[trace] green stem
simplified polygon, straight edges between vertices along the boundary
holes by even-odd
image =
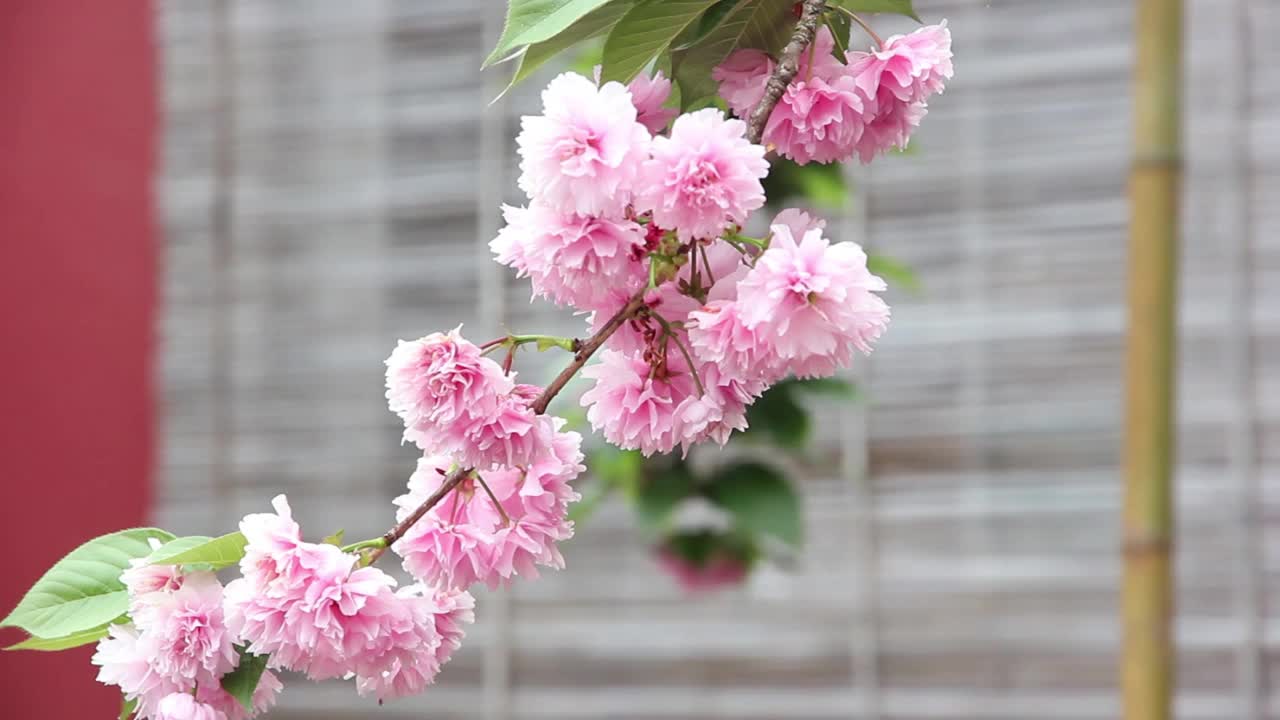
[[[386,542],[384,538],[380,537],[361,541],[344,546],[340,549],[345,553],[354,553],[365,549],[374,548],[382,549],[386,547]]]

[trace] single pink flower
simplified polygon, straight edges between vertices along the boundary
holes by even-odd
[[[108,635],[99,641],[91,662],[100,667],[97,677],[98,682],[119,687],[126,700],[137,700],[137,713],[139,717],[152,717],[162,698],[174,692],[180,692],[188,688],[157,672],[153,666],[154,647],[143,639],[138,629],[131,623],[109,625]]]
[[[743,223],[749,213],[763,205],[764,195],[760,180],[769,172],[764,148],[745,140],[746,124],[739,120],[726,119],[719,110],[708,108],[678,117],[673,125],[670,137],[658,137],[653,140],[652,158],[643,165],[641,187],[636,199],[637,210],[653,212],[653,219],[660,227],[675,229],[682,240],[716,237],[730,225]]]
[[[803,377],[827,376],[851,362],[854,350],[870,353],[872,343],[885,329],[889,320],[889,307],[875,293],[887,289],[883,280],[867,271],[865,253],[854,243],[831,244],[818,229],[809,230],[798,242],[786,225],[774,225],[770,245],[737,288],[742,324],[753,332],[783,364],[782,370]]]
[[[827,221],[819,217],[813,216],[806,212],[797,208],[788,208],[779,212],[770,223],[771,227],[775,225],[785,225],[790,231],[793,238],[802,237],[811,229],[825,230]]]
[[[740,431],[747,429],[746,409],[764,389],[764,383],[757,380],[746,380],[724,375],[716,364],[707,363],[700,366],[698,371],[703,390],[683,399],[676,409],[674,431],[685,453],[695,444],[710,439],[724,447],[734,429]]]
[[[293,548],[280,552],[277,546],[257,546],[252,531],[255,525],[265,524],[259,516],[249,516],[240,526],[249,541],[241,566],[245,576],[228,584],[223,598],[227,624],[254,654],[270,654],[272,667],[304,672],[314,680],[341,677],[351,670],[348,656],[377,637],[379,616],[391,611],[393,578],[373,567],[357,568],[357,558],[332,545],[296,541]],[[275,502],[282,519],[291,524],[287,502],[282,495]],[[259,557],[270,556],[276,575],[260,571],[267,565]]]
[[[153,592],[149,600],[137,604],[132,613],[134,624],[141,631],[153,670],[168,681],[183,687],[216,682],[239,663],[232,636],[225,623],[223,615],[223,587],[212,572],[192,572],[185,574],[178,590]]]
[[[460,625],[472,622],[474,601],[469,594],[462,592],[434,592],[415,584],[395,592],[394,610],[383,616],[380,630],[374,642],[363,649],[354,660],[357,692],[361,695],[372,695],[381,700],[418,694],[433,682],[441,667],[460,643],[462,633]]]
[[[386,362],[386,381],[388,406],[405,422],[405,438],[426,450],[445,452],[455,450],[441,440],[450,425],[488,416],[497,410],[501,396],[513,390],[514,383],[493,360],[482,356],[479,348],[461,337],[459,327],[448,333],[435,333],[411,342],[400,341]]]
[[[669,369],[660,378],[642,355],[606,350],[601,353],[599,363],[587,366],[582,372],[583,377],[596,380],[595,385],[582,394],[581,404],[588,409],[587,416],[592,426],[610,442],[623,449],[639,449],[645,455],[670,452],[680,440],[676,433],[676,411],[681,402],[697,392],[693,376],[676,356],[680,355],[677,349],[669,348]]]
[[[464,465],[482,470],[527,465],[543,452],[554,434],[552,417],[535,415],[530,405],[541,392],[541,388],[529,385],[518,385],[514,391],[499,398],[499,403],[489,414],[456,424],[445,432],[451,440],[447,445],[458,461]]]
[[[562,213],[595,216],[621,217],[630,200],[640,165],[648,153],[649,133],[638,121],[630,92],[619,83],[609,82],[598,88],[588,78],[572,73],[564,73],[552,80],[542,94],[544,110],[543,115],[523,117],[517,142],[521,156],[519,185],[531,199],[540,201]]]
[[[719,65],[712,70],[712,78],[719,83],[719,93],[737,117],[747,118],[763,97],[766,88],[768,77],[772,74],[775,64],[772,58],[763,51],[755,49],[742,49],[733,52]]]
[[[867,101],[864,132],[857,143],[857,151],[862,162],[868,163],[876,156],[892,148],[906,148],[911,134],[927,112],[926,101],[930,95],[943,92],[945,81],[953,76],[950,34],[945,22],[939,25],[927,26],[906,35],[893,36],[886,41],[882,49],[870,52],[852,52],[848,54],[848,72]]]
[[[817,77],[791,82],[766,123],[763,139],[765,145],[775,148],[779,154],[803,165],[813,161],[821,163],[842,162],[852,156],[864,130],[866,104],[851,76],[839,73],[829,78]]]
[[[155,714],[151,716],[154,720],[227,720],[226,714],[210,705],[199,701],[189,693],[183,692],[177,692],[166,696],[159,701]]]
[[[758,336],[756,332],[745,324],[741,307],[736,301],[721,300],[712,302],[690,315],[686,324],[692,353],[701,361],[716,367],[719,374],[727,378],[773,383],[782,378],[778,370],[782,362],[773,354],[772,345]]]
[[[503,210],[507,223],[490,245],[500,263],[516,269],[519,275],[530,277],[535,296],[543,296],[558,304],[591,310],[604,302],[615,287],[631,292],[647,279],[644,257],[644,230],[636,222],[561,214],[543,204],[535,203],[527,208],[505,206]]]
[[[628,89],[637,112],[637,121],[646,127],[649,133],[656,135],[664,131],[672,118],[679,114],[676,109],[663,107],[670,95],[672,83],[658,70],[652,77],[642,72],[629,83]]]

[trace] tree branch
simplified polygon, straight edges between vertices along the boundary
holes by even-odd
[[[642,288],[590,338],[578,345],[574,358],[570,363],[546,388],[531,406],[536,414],[544,414],[548,405],[600,347],[645,305],[644,296],[647,288]],[[474,472],[474,468],[458,468],[448,474],[440,486],[409,515],[380,537],[382,544],[369,552],[367,562],[372,565],[389,547],[400,539],[438,503]]]
[[[825,0],[804,0],[801,16],[794,29],[790,40],[783,50],[767,83],[764,95],[749,117],[747,138],[751,143],[759,144],[770,116],[788,86],[799,71],[799,58],[807,46],[813,41],[821,15],[825,8]]]

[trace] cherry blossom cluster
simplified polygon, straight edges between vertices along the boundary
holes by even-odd
[[[523,118],[518,143],[524,206],[502,208],[506,223],[490,245],[498,261],[531,280],[532,294],[585,315],[588,340],[510,335],[477,345],[456,329],[398,343],[386,362],[386,402],[404,424],[403,439],[422,452],[404,494],[395,499],[397,526],[382,537],[349,545],[305,541],[283,494],[273,501],[275,512],[244,516],[240,576],[225,585],[210,571],[136,561],[122,578],[129,595],[128,623],[111,625],[93,657],[102,682],[118,686],[143,720],[240,720],[268,709],[282,685],[274,671],[298,672],[314,680],[350,678],[359,694],[383,700],[421,692],[459,646],[475,605],[468,591],[476,582],[495,588],[565,563],[557,545],[574,534],[568,506],[579,498],[571,485],[584,470],[581,436],[545,410],[549,400],[577,370],[594,383],[580,398],[590,425],[612,444],[651,455],[710,441],[724,445],[733,431],[747,428],[746,410],[769,386],[788,377],[829,377],[870,349],[890,321],[884,282],[869,271],[863,249],[827,238],[824,221],[792,208],[772,217],[762,238],[744,234],[753,213],[764,206],[769,150],[802,163],[871,157],[904,144],[952,70],[946,24],[891,38],[876,50],[834,57],[830,32],[821,30],[763,131],[763,144],[753,143],[745,118],[761,101],[776,60],[756,50],[736,51],[715,72],[723,98],[737,118],[712,107],[682,114],[668,108],[672,83],[659,72],[624,85],[565,72],[542,92],[543,113]],[[518,381],[513,365],[517,349],[528,341],[572,352],[570,368],[546,388]],[[248,657],[266,665],[247,706],[221,685]],[[692,586],[715,586],[744,572],[741,563],[729,557],[707,576],[674,563]],[[372,565],[388,548],[399,555],[412,582],[405,586]]]
[[[892,36],[876,50],[844,52],[843,63],[834,53],[835,41],[828,27],[820,28],[808,51],[802,55],[796,79],[789,84],[765,126],[763,141],[782,155],[800,164],[842,162],[856,154],[864,164],[891,148],[905,148],[910,136],[927,112],[927,98],[941,91],[953,74],[950,32],[944,23],[922,27],[907,35]],[[761,101],[775,61],[762,51],[745,49],[736,51],[712,73],[720,85],[720,93],[734,112],[744,117]]]
[[[100,641],[91,662],[100,667],[98,681],[119,687],[127,700],[135,701],[138,718],[198,718],[202,720],[239,720],[269,709],[282,685],[271,671],[264,672],[253,695],[253,711],[248,711],[221,687],[221,678],[238,666],[237,639],[226,618],[224,587],[212,571],[182,571],[174,565],[149,565],[139,560],[121,576],[128,590],[130,622],[109,626],[107,636]]]

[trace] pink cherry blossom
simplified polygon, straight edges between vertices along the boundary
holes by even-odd
[[[680,442],[674,428],[676,411],[681,402],[697,392],[692,374],[674,357],[679,351],[671,349],[670,370],[659,377],[642,355],[609,350],[602,351],[599,363],[587,366],[582,372],[583,377],[596,380],[595,385],[582,394],[581,404],[588,409],[587,416],[592,426],[610,442],[624,449],[639,449],[645,455],[669,452]]]
[[[864,132],[858,143],[857,150],[862,162],[868,163],[877,155],[895,147],[906,147],[911,134],[927,112],[926,101],[929,95],[943,92],[945,81],[953,76],[950,34],[945,22],[939,25],[927,26],[906,35],[893,36],[886,41],[882,49],[870,52],[852,52],[848,54],[848,74],[853,77],[859,90],[868,101]]]
[[[676,109],[664,107],[672,87],[671,81],[665,77],[660,70],[651,77],[644,73],[637,75],[628,85],[637,114],[637,121],[646,127],[650,134],[658,134],[665,130],[668,124],[678,113]]]
[[[156,712],[153,716],[153,720],[227,720],[226,714],[210,705],[199,701],[189,693],[182,692],[169,694],[159,701]]]
[[[139,630],[131,623],[109,625],[107,636],[99,641],[91,662],[100,667],[97,677],[98,682],[119,687],[126,700],[137,700],[137,715],[142,718],[152,716],[162,698],[172,693],[184,690],[184,686],[167,677],[163,676],[154,669],[152,661],[155,651],[153,647],[141,637]]]
[[[658,137],[653,140],[652,158],[643,165],[640,191],[635,201],[639,210],[652,212],[654,221],[661,227],[675,229],[682,240],[716,237],[730,225],[743,223],[749,212],[763,206],[764,194],[760,180],[769,172],[764,148],[745,140],[746,124],[740,120],[726,119],[719,110],[708,108],[678,117],[673,125],[670,137]]]
[[[178,590],[153,592],[148,601],[135,605],[132,615],[135,626],[140,630],[152,668],[158,675],[179,686],[185,687],[215,682],[239,663],[232,636],[225,623],[223,615],[223,587],[211,571],[186,573]]]
[[[375,641],[363,650],[354,661],[357,691],[362,695],[372,695],[381,700],[417,694],[433,682],[441,667],[460,643],[462,633],[460,625],[472,622],[474,601],[468,593],[454,591],[429,591],[419,584],[398,590],[395,595],[395,610],[383,616],[381,629]]]
[[[716,364],[707,363],[699,366],[698,373],[703,387],[702,391],[683,399],[676,408],[674,431],[685,453],[696,443],[711,439],[724,447],[734,429],[740,431],[747,428],[746,409],[764,389],[765,383],[755,379],[747,380],[724,375]]]
[[[763,51],[755,49],[741,49],[730,54],[726,60],[712,70],[712,78],[719,83],[719,93],[737,117],[747,118],[763,97],[768,78],[772,74],[775,64],[772,58]]]
[[[526,465],[544,451],[553,434],[551,417],[535,415],[530,405],[541,392],[541,388],[530,385],[518,385],[512,392],[499,398],[497,406],[487,415],[476,417],[466,422],[460,422],[446,430],[446,436],[452,440],[445,447],[452,449],[457,460],[467,466],[483,469]]]
[[[500,396],[510,392],[515,384],[493,360],[482,356],[478,347],[462,338],[459,327],[446,334],[437,332],[412,342],[400,341],[386,362],[386,395],[389,407],[405,422],[405,438],[426,449],[446,452],[454,448],[441,447],[443,431],[454,423],[467,422],[495,411]]]
[[[131,567],[121,574],[121,581],[125,584],[132,601],[151,596],[154,593],[171,592],[181,587],[183,579],[181,568],[176,565],[157,565],[149,564],[146,558],[137,558],[130,561]]]
[[[770,384],[781,378],[777,370],[782,363],[772,353],[772,346],[758,337],[756,332],[745,324],[741,307],[736,301],[721,300],[712,302],[701,309],[690,314],[687,325],[691,351],[699,360],[716,367],[722,376],[742,380],[759,380]]]
[[[797,242],[786,225],[774,225],[769,249],[764,252],[738,288],[741,319],[784,365],[783,370],[801,377],[827,376],[851,362],[854,350],[870,353],[872,343],[883,331],[889,322],[889,308],[875,293],[887,289],[883,280],[867,271],[865,253],[854,243],[831,244],[817,228],[809,231]]]
[[[527,208],[503,207],[507,224],[490,244],[499,262],[516,269],[519,275],[531,278],[534,296],[543,296],[558,304],[591,310],[603,303],[615,287],[631,292],[647,279],[647,271],[643,262],[645,241],[643,228],[631,221],[561,214],[543,204],[535,203]]]
[[[579,498],[568,484],[583,471],[580,434],[561,431],[564,420],[550,417],[552,435],[543,453],[521,468],[498,468],[480,473],[485,485],[474,479],[465,480],[459,488],[439,502],[392,547],[403,558],[406,571],[431,586],[463,589],[479,581],[493,588],[510,582],[517,575],[536,577],[536,565],[563,568],[563,561],[556,544],[572,536],[572,525],[567,520],[568,504]],[[402,520],[440,486],[453,464],[447,457],[425,456],[409,480],[408,493],[394,500]]]
[[[775,147],[779,154],[803,165],[812,161],[827,163],[844,161],[852,156],[864,130],[866,104],[852,77],[845,74],[837,74],[827,78],[817,76],[792,82],[785,91],[766,124],[763,139],[766,146]]]
[[[770,223],[771,227],[775,225],[786,225],[793,237],[802,237],[810,230],[817,229],[822,230],[826,228],[826,221],[819,217],[813,216],[806,212],[797,208],[788,208],[779,212]]]
[[[247,646],[251,653],[271,655],[271,666],[305,673],[314,680],[343,676],[350,670],[348,655],[377,637],[379,617],[391,610],[393,579],[374,567],[357,568],[357,558],[332,545],[303,542],[295,538],[267,536],[272,542],[265,546],[257,543],[264,535],[253,531],[271,525],[264,517],[251,515],[241,522],[241,530],[249,541],[241,565],[243,577],[229,583],[225,591],[225,609],[228,625]],[[280,496],[274,501],[282,521],[278,527],[295,529],[285,497]],[[273,558],[273,563],[262,562],[263,555]],[[273,567],[275,574],[261,570]]]
[[[543,115],[522,117],[522,130],[517,139],[521,157],[519,185],[531,199],[540,201],[562,213],[595,216],[621,217],[631,198],[640,165],[648,153],[649,133],[637,120],[637,112],[630,92],[619,83],[609,82],[598,88],[588,78],[572,73],[564,73],[552,80],[542,94],[544,110]]]

